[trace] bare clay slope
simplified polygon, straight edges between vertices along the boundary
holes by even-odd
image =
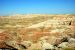
[[[0,17],[0,42],[3,46],[3,44],[8,44],[10,46],[14,46],[12,47],[19,49],[19,50],[26,49],[21,46],[19,46],[19,44],[27,47],[28,49],[26,50],[35,50],[33,49],[39,50],[37,49],[42,50],[45,43],[42,43],[41,45],[41,42],[46,42],[48,44],[54,45],[56,44],[58,45],[63,43],[63,40],[61,40],[65,37],[70,38],[68,39],[72,38],[75,39],[75,15],[68,14],[62,15],[50,15],[46,14],[48,15],[44,14],[46,15],[42,14],[44,15],[38,14],[33,14],[29,15],[16,15],[12,16]],[[67,44],[69,45],[67,46],[73,47],[75,47],[75,45],[73,46],[74,42],[73,44],[71,43],[72,45]],[[6,36],[1,36],[4,35]],[[45,48],[47,49],[46,46]],[[67,43],[69,43],[68,41]]]

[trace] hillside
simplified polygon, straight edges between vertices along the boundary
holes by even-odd
[[[75,40],[75,16],[74,14],[62,14],[64,15],[60,14],[54,14],[56,15],[52,14],[53,15],[45,14],[30,14],[24,15],[16,14],[18,15],[6,16],[0,16],[0,47],[1,49],[2,47],[11,48],[6,46],[8,45],[13,47],[13,48],[17,48],[19,50],[25,49],[21,46],[19,46],[19,44],[22,45],[26,46],[28,49],[26,50],[36,50],[34,49],[38,50],[42,50],[43,48],[44,47],[40,47],[44,44],[45,41],[48,41],[46,42],[52,45],[58,45],[64,43],[62,39],[64,38],[65,40],[67,37],[68,41],[69,41],[69,39],[73,38]],[[67,42],[68,43],[72,42],[71,44],[72,44],[71,46],[70,44],[66,45],[74,48],[75,46],[75,44],[74,46],[75,42],[74,40],[74,43],[73,43],[71,40],[70,42]],[[1,45],[2,45],[4,46],[1,47]],[[60,48],[56,47],[59,48],[55,50],[57,50]],[[42,41],[43,43],[41,44]],[[5,45],[6,43],[7,45]]]

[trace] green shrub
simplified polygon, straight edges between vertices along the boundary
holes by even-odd
[[[64,48],[64,50],[75,50],[75,48]]]

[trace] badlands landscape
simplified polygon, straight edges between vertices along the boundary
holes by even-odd
[[[0,16],[0,49],[4,49],[3,48],[11,50],[75,50],[75,14],[27,14],[23,15],[17,14],[16,15],[8,16]]]

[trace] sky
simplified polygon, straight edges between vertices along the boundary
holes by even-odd
[[[0,0],[0,15],[6,15],[19,14],[75,14],[75,0]]]

